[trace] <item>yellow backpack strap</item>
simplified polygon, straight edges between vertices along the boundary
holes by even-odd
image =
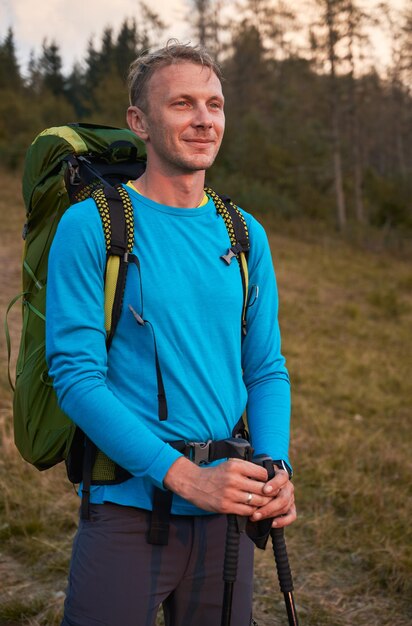
[[[212,199],[215,205],[217,212],[222,216],[229,235],[231,245],[226,254],[220,257],[229,265],[233,257],[237,258],[241,274],[243,290],[243,301],[241,325],[243,335],[246,335],[247,329],[246,315],[249,289],[249,279],[247,259],[250,248],[250,240],[247,225],[244,216],[238,207],[227,197],[219,195],[209,187],[205,187],[205,191]]]
[[[133,254],[134,232],[133,209],[129,196],[122,186],[112,187],[108,186],[96,188],[91,195],[97,206],[101,219],[105,239],[106,251],[105,294],[105,312],[106,346],[108,351],[121,314],[127,271],[131,261],[139,267],[138,258]],[[88,519],[89,515],[90,489],[91,484],[106,484],[122,482],[132,476],[129,472],[115,463],[99,450],[89,438],[85,436],[82,473],[83,483],[83,492],[81,506],[81,515],[83,519]]]
[[[133,255],[134,229],[133,208],[128,194],[122,186],[99,188],[92,193],[100,215],[105,239],[107,258],[105,280],[105,327],[107,335],[107,348],[109,349],[121,313],[127,270],[130,262],[138,263],[137,257]]]

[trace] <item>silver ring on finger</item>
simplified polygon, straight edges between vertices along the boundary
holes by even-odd
[[[253,494],[252,493],[248,493],[246,501],[247,506],[248,505],[250,505],[253,497]]]

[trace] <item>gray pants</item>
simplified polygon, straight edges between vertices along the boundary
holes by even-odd
[[[143,510],[109,504],[91,505],[90,521],[81,520],[74,542],[64,619],[61,626],[154,626],[159,606],[163,606],[166,626],[216,626],[220,625],[224,584],[222,579],[227,517],[219,515],[191,516],[171,516],[169,544],[165,546],[149,545],[146,540],[150,514]],[[250,626],[252,610],[253,558],[253,542],[242,532],[240,543],[238,573],[233,595],[232,622],[235,626]]]

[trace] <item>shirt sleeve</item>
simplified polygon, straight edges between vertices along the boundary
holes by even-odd
[[[49,255],[46,306],[46,356],[49,369],[61,408],[106,455],[135,476],[149,476],[155,485],[161,487],[163,479],[171,464],[181,455],[158,437],[108,388],[106,380],[107,368],[106,334],[104,326],[104,279],[106,256],[103,231],[99,215],[93,200],[89,199],[69,208],[60,221]]]
[[[243,338],[242,353],[242,363],[244,378],[248,393],[247,415],[252,444],[256,454],[266,453],[275,460],[284,459],[290,466],[289,455],[290,417],[291,408],[290,381],[284,358],[281,352],[281,338],[278,319],[278,293],[271,252],[265,231],[255,219],[251,218],[248,224],[251,244],[248,262],[250,287],[250,305],[247,312],[247,335]]]

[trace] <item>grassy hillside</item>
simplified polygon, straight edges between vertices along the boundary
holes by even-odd
[[[299,519],[286,533],[295,586],[295,596],[302,624],[309,626],[389,625],[406,626],[412,623],[412,564],[411,409],[412,403],[410,334],[412,325],[412,268],[409,260],[353,247],[330,234],[320,233],[301,225],[300,237],[273,224],[269,231],[280,291],[283,344],[293,385],[292,459],[294,463]],[[0,625],[53,626],[59,622],[71,541],[76,523],[78,501],[60,466],[42,475],[20,459],[13,446],[11,427],[11,396],[7,383],[5,341],[2,335],[0,347]],[[20,233],[24,215],[18,178],[2,174],[0,203],[2,282],[0,293],[2,318],[8,301],[19,291]],[[287,623],[282,597],[278,590],[272,552],[257,553],[255,601],[259,626],[280,626]],[[15,355],[20,318],[18,304],[9,317]]]

